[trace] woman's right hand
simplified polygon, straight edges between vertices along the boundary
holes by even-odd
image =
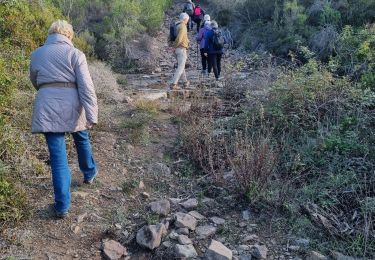
[[[88,122],[86,124],[86,128],[88,129],[92,129],[94,125],[94,123]]]

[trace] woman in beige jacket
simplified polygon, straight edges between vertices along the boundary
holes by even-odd
[[[54,207],[57,218],[67,216],[70,206],[71,196],[70,192],[71,174],[68,163],[65,141],[65,133],[71,133],[76,146],[80,169],[83,174],[84,183],[91,184],[98,173],[92,154],[88,131],[98,120],[98,112],[97,99],[94,87],[89,71],[85,55],[73,46],[72,40],[74,35],[72,26],[65,21],[60,20],[53,23],[50,28],[48,37],[44,45],[33,52],[30,65],[30,79],[37,91],[32,118],[32,133],[44,133],[49,150],[55,199]]]

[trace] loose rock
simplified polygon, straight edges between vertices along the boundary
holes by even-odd
[[[197,220],[192,216],[191,215],[179,212],[175,214],[175,226],[179,228],[187,228],[191,230],[195,230],[197,224]]]
[[[175,232],[177,231],[172,231],[168,236],[170,239],[177,240],[179,235],[179,234]]]
[[[190,211],[188,214],[199,220],[205,219],[205,217],[198,212],[196,211]]]
[[[192,241],[185,235],[179,235],[178,238],[177,237],[179,243],[183,245],[192,244]]]
[[[355,260],[356,258],[348,256],[346,256],[338,252],[334,251],[331,254],[334,259],[337,260]]]
[[[209,260],[231,260],[233,255],[232,256],[232,251],[225,246],[221,243],[215,240],[212,240],[210,245],[206,253],[206,258]]]
[[[145,182],[141,181],[139,183],[139,189],[144,189],[145,187],[144,183]]]
[[[142,197],[143,197],[147,199],[148,198],[150,198],[150,194],[146,192],[143,192],[141,193]]]
[[[307,256],[306,259],[307,260],[328,260],[328,258],[320,253],[315,251],[310,251]]]
[[[249,251],[250,250],[250,246],[246,245],[239,245],[237,248],[238,252]]]
[[[203,225],[205,226],[201,226],[197,227],[196,232],[197,238],[200,239],[206,239],[208,238],[216,233],[216,227],[208,225]]]
[[[259,239],[259,237],[257,235],[253,234],[254,235],[249,235],[245,236],[242,240],[242,242],[246,242],[244,243],[248,242],[253,241],[258,241]]]
[[[267,254],[268,250],[266,246],[256,245],[255,245],[251,248],[252,252],[251,250],[252,257],[253,256],[258,259],[267,259]]]
[[[142,227],[137,233],[136,238],[137,243],[142,246],[151,249],[151,250],[156,248],[160,246],[162,236],[165,234],[166,230],[165,231],[165,227],[162,223],[157,225],[151,225]]]
[[[242,212],[242,219],[246,221],[250,220],[250,211],[248,210],[246,210]]]
[[[82,223],[87,216],[88,214],[87,213],[83,213],[83,214],[77,216],[76,219],[76,220],[78,224]]]
[[[182,245],[176,244],[175,249],[175,256],[178,258],[193,258],[198,256],[198,255],[193,245],[189,244],[190,245]]]
[[[121,245],[121,244],[116,241],[112,240],[110,240],[103,243],[103,251],[105,258],[111,260],[115,260],[119,259],[124,256],[127,256],[127,249]]]
[[[210,219],[214,224],[219,225],[223,225],[225,223],[225,219],[224,219],[217,217],[211,217]]]
[[[175,206],[179,204],[182,200],[183,199],[175,198],[170,198],[169,200],[171,204]]]
[[[187,228],[180,228],[175,231],[179,234],[185,235],[189,235],[189,229]]]
[[[300,238],[302,239],[297,239],[295,240],[295,244],[298,246],[306,248],[309,247],[310,241],[309,239],[304,239]]]
[[[198,200],[194,198],[193,199],[189,199],[179,204],[182,206],[182,207],[188,210],[197,208],[198,204]]]
[[[167,200],[162,200],[158,201],[150,203],[150,205],[151,211],[155,213],[163,216],[167,216],[169,214],[170,210],[170,202]]]
[[[173,246],[173,243],[170,241],[164,241],[162,244],[164,247],[169,248]]]
[[[76,192],[72,192],[72,196],[75,197],[81,198],[82,199],[86,199],[86,198],[89,194],[90,193],[79,191],[74,191]]]

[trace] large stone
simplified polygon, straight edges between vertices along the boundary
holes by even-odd
[[[112,240],[110,240],[103,243],[103,252],[106,259],[112,260],[116,260],[122,258],[123,256],[127,256],[127,249],[121,245],[121,244],[116,241]]]
[[[200,239],[206,239],[210,237],[216,233],[216,227],[208,225],[203,225],[205,226],[201,226],[197,227],[196,232],[197,238]]]
[[[328,260],[328,258],[322,254],[316,251],[310,251],[307,256],[306,259],[307,260]]]
[[[183,245],[192,244],[192,241],[185,235],[179,235],[177,239],[178,239],[178,242]]]
[[[170,202],[167,200],[162,200],[158,201],[150,203],[150,205],[151,211],[155,213],[163,216],[167,216],[169,214],[170,210]]]
[[[194,209],[197,208],[198,204],[198,200],[194,198],[193,199],[189,199],[179,204],[182,206],[182,207],[188,210]]]
[[[161,241],[162,237],[166,232],[164,224],[159,224],[157,225],[151,225],[142,227],[137,233],[136,238],[137,243],[145,248],[154,249],[160,246]]]
[[[206,256],[207,260],[231,260],[232,258],[232,251],[225,246],[221,243],[215,240],[212,240],[210,245],[207,251],[206,252]]]
[[[267,255],[268,251],[267,247],[263,245],[255,245],[251,248],[251,252],[252,256],[253,256],[258,259],[267,259]]]
[[[178,228],[187,228],[191,230],[195,230],[196,229],[197,221],[193,216],[183,213],[179,212],[175,214],[175,226]]]
[[[175,257],[178,258],[194,258],[198,256],[198,255],[193,245],[192,244],[186,245],[182,245],[176,244],[175,247]]]

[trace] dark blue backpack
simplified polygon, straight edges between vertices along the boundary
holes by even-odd
[[[173,22],[170,25],[169,41],[174,42],[176,40],[178,32],[177,31],[177,26],[181,23],[177,23]]]
[[[220,30],[218,29],[213,30],[214,34],[213,35],[213,41],[212,39],[213,44],[213,48],[216,50],[220,50],[224,48],[225,40]]]

